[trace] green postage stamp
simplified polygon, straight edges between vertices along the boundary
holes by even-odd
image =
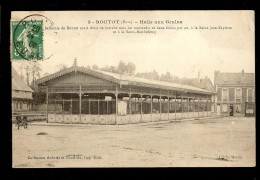
[[[11,39],[12,37],[12,46],[11,44],[12,50],[12,60],[23,60],[21,59],[30,60],[43,60],[43,21],[41,20],[24,20],[20,21],[13,21],[11,22],[12,34]]]

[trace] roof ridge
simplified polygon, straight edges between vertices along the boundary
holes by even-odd
[[[33,92],[33,91],[26,83],[19,75],[18,73],[12,65],[12,73],[11,71],[12,78],[11,76],[12,80],[12,90],[18,90],[22,91]]]
[[[242,72],[221,72],[217,73],[217,75],[220,74],[242,74]],[[245,73],[244,71],[244,74],[256,74],[251,72]]]
[[[99,70],[97,70],[105,73],[110,73],[118,75],[123,75],[127,77],[131,77],[145,80],[159,82],[168,83],[173,85],[177,85],[186,86],[186,88],[191,87],[196,88],[196,89],[205,91],[212,92],[195,86],[184,84],[172,82],[158,80],[154,80],[147,78],[132,76],[124,74],[117,73],[105,71]],[[183,88],[185,88],[184,86]]]
[[[63,75],[65,73],[69,72],[74,69],[79,69],[83,71],[84,72],[91,72],[101,75],[105,76],[109,76],[109,80],[114,81],[112,82],[125,81],[139,83],[150,84],[148,85],[156,86],[156,84],[160,86],[169,87],[186,90],[197,91],[208,93],[212,93],[212,91],[207,90],[197,87],[185,84],[178,83],[172,82],[163,81],[159,80],[153,80],[140,77],[132,76],[125,74],[123,74],[111,72],[100,70],[95,70],[86,68],[86,67],[73,66],[71,67],[66,69],[49,75],[37,80],[37,84],[43,83],[44,82],[55,78],[59,76],[59,75]],[[176,86],[178,87],[173,87]]]

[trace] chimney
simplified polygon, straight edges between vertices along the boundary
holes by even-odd
[[[200,83],[200,69],[198,72],[198,83]]]
[[[242,76],[244,76],[244,69],[242,69]]]
[[[214,75],[214,84],[216,83],[216,79],[217,75],[221,72],[219,70],[215,70]]]
[[[215,76],[216,76],[221,72],[219,70],[215,70],[214,75]]]

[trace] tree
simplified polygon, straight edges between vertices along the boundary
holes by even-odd
[[[159,75],[157,71],[154,70],[150,72],[138,73],[137,72],[136,77],[140,77],[148,79],[159,80]]]
[[[134,63],[130,62],[128,62],[126,66],[126,73],[132,75],[135,73],[136,67]]]
[[[93,64],[95,65],[92,65],[92,69],[94,70],[98,70],[99,69],[97,65]]]
[[[42,70],[40,66],[39,62],[36,61],[32,61],[32,62],[29,68],[30,68],[30,70],[32,77],[32,83],[31,85],[34,90],[35,87],[35,81],[40,78],[40,73]]]
[[[68,68],[66,64],[63,63],[61,64],[56,65],[56,69],[58,69],[60,71],[64,70]]]
[[[118,70],[118,73],[132,75],[134,75],[136,68],[135,64],[131,62],[128,62],[127,65],[124,61],[120,60],[120,62],[119,62],[117,70]]]
[[[166,73],[161,75],[160,80],[163,81],[172,82],[173,81],[173,77],[171,73],[167,71]]]
[[[106,66],[100,69],[100,70],[109,72],[118,73],[118,71],[117,67],[113,66]]]
[[[152,79],[159,80],[159,73],[155,70],[153,70],[152,75]]]
[[[40,104],[44,104],[46,101],[46,93],[44,92],[36,91],[38,92],[33,92],[32,95],[33,99],[33,103],[36,105]]]
[[[42,70],[39,62],[35,61],[26,61],[26,62],[20,65],[19,70],[20,68],[20,73],[25,80],[28,86],[31,86],[33,89],[35,85],[35,81],[40,78]],[[24,73],[25,71],[25,75],[23,75]]]
[[[122,74],[125,73],[127,68],[126,67],[125,61],[124,63],[121,59],[118,65],[118,72]]]

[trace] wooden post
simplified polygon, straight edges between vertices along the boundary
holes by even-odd
[[[151,121],[153,121],[153,99],[152,90],[151,93]]]
[[[183,120],[183,94],[182,92],[181,103],[181,108],[182,118]]]
[[[188,120],[190,116],[189,115],[189,108],[190,110],[189,106],[190,104],[189,100],[191,99],[187,98],[187,108]]]
[[[116,99],[116,111],[115,120],[115,124],[117,124],[117,120],[118,110],[118,85],[116,85],[115,97]]]
[[[170,107],[170,103],[169,90],[168,92],[168,122],[170,119],[169,117],[169,113],[170,109],[169,111]]]
[[[151,108],[151,115],[152,113],[152,102],[153,98],[152,100],[152,95],[150,95],[151,101],[150,110]]]
[[[207,116],[208,118],[208,112],[209,100],[207,99],[206,106]]]
[[[47,86],[46,93],[46,123],[48,123],[48,88]]]
[[[134,107],[135,111],[135,115],[136,113],[136,96],[135,98],[135,104],[134,102],[135,105],[135,109]]]
[[[54,105],[54,109],[55,121],[56,123],[56,97],[55,99],[54,102],[55,100]]]
[[[72,97],[71,99],[71,116],[72,114]]]
[[[142,122],[142,100],[143,102],[142,97],[143,95],[141,93],[141,109],[140,107],[141,111],[141,118],[140,122]]]
[[[216,114],[217,113],[216,110],[216,94],[215,96],[214,94],[213,99],[214,107],[213,105],[214,111],[212,111]]]
[[[201,104],[201,98],[199,98],[198,102],[199,100],[199,106],[198,117],[200,117]]]
[[[188,96],[187,101],[187,107],[188,115],[188,119],[190,117],[191,107],[190,109],[191,100]]]
[[[81,90],[81,84],[80,86],[79,99],[79,117],[80,123],[82,123],[81,120],[81,109],[82,103],[81,105],[82,101],[81,103],[82,100],[81,97],[82,99],[81,95],[82,97]]]
[[[106,113],[108,116],[108,100],[106,101],[107,103],[107,109]]]
[[[212,108],[211,110],[212,106],[212,101],[211,97],[209,101],[210,107],[210,113],[212,117]],[[215,106],[215,103],[214,104]],[[215,107],[214,106],[214,108],[215,108]]]
[[[99,114],[99,98],[98,100],[98,116]]]
[[[160,91],[160,105],[159,103],[160,109],[160,119],[161,121],[161,116],[162,112],[161,103],[162,99],[161,98],[161,89]]]
[[[88,106],[89,112],[89,116],[90,114],[90,107],[91,109],[90,105],[91,107],[90,99],[88,100],[89,104],[89,108]]]
[[[64,123],[64,98],[63,101],[63,107],[62,105],[63,109],[62,107],[62,113],[63,121]]]
[[[174,105],[175,111],[175,121],[176,119],[176,108],[177,100],[176,102],[177,97],[177,93],[175,91],[175,101]]]
[[[129,115],[129,125],[131,123],[131,119],[132,109],[131,96],[131,89],[130,87],[129,101],[129,112],[130,110]]]
[[[150,95],[151,99],[151,107],[150,105],[151,109],[151,122],[152,120],[153,106],[152,108],[153,104],[153,98],[152,94]]]
[[[193,97],[192,110],[193,108],[193,119],[194,117],[194,113],[196,109],[195,108],[195,97]]]

